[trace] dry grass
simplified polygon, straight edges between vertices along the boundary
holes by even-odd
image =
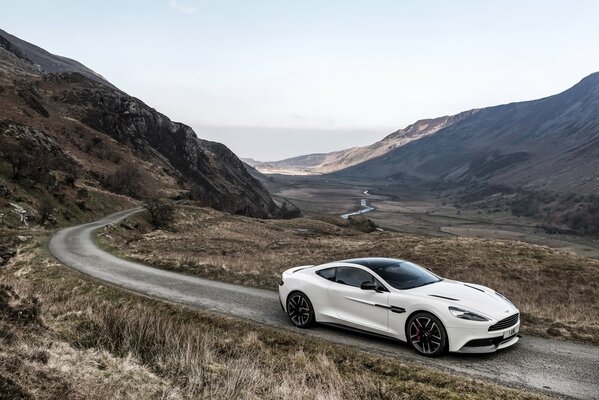
[[[58,334],[46,325],[39,317],[40,306],[35,299],[20,290],[16,291],[11,287],[2,284],[0,288],[0,399],[103,399],[113,396],[126,399],[147,398],[154,393],[167,392],[168,387],[166,382],[129,358],[116,358],[107,351],[96,349],[79,349],[60,339]]]
[[[117,398],[169,399],[188,398],[224,399],[491,399],[532,399],[540,396],[467,378],[459,378],[412,364],[370,355],[323,341],[215,315],[141,298],[86,280],[58,265],[33,241],[22,249],[2,273],[2,279],[17,292],[9,304],[26,308],[33,304],[41,310],[41,315],[24,324],[0,314],[3,332],[9,329],[13,332],[12,339],[0,338],[0,394],[11,390],[14,398],[33,398],[96,399]],[[39,298],[39,304],[30,299],[32,293]]]
[[[260,220],[228,215],[211,210],[188,207],[179,207],[173,230],[167,231],[150,229],[144,216],[138,216],[125,227],[109,228],[100,233],[100,243],[125,257],[167,269],[235,283],[275,289],[281,272],[291,266],[320,263],[339,259],[363,256],[388,256],[408,259],[432,269],[437,273],[448,278],[483,284],[502,292],[518,305],[523,314],[525,332],[545,336],[558,337],[599,343],[599,261],[577,256],[567,252],[513,241],[461,238],[438,238],[383,232],[366,234],[326,219]]]

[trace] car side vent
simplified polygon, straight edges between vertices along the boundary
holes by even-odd
[[[438,295],[428,294],[430,295],[428,296],[435,297],[447,300],[454,301],[461,301],[458,299],[452,298]]]
[[[481,289],[475,287],[467,284],[464,284],[464,286],[466,286],[472,289],[485,293],[485,291]]]

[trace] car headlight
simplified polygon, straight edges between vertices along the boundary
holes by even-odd
[[[467,320],[476,321],[489,321],[490,319],[482,315],[469,310],[463,309],[458,307],[450,306],[449,310],[452,315],[458,318]]]

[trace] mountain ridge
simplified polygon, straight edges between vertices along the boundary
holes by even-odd
[[[405,175],[427,180],[474,181],[533,189],[592,192],[597,190],[597,184],[593,182],[598,175],[599,135],[599,73],[593,73],[584,78],[574,86],[560,93],[540,99],[483,108],[457,123],[443,128],[435,134],[407,144],[386,154],[384,158],[375,158],[336,172],[337,175],[383,178]],[[587,185],[579,181],[592,181]]]
[[[442,181],[463,184],[484,184],[508,186],[528,190],[540,190],[593,193],[598,191],[599,149],[599,72],[593,72],[571,87],[557,94],[534,100],[522,101],[469,110],[451,116],[423,119],[388,135],[372,145],[325,153],[311,154],[268,163],[255,163],[255,168],[264,173],[307,173],[380,180],[409,178],[427,181]]]
[[[37,66],[41,73],[77,72],[89,78],[107,85],[114,89],[118,89],[114,85],[101,75],[85,66],[78,61],[65,57],[53,54],[40,47],[25,41],[0,29],[0,46],[11,52],[16,56]]]

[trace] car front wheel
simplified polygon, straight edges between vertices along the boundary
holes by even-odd
[[[287,300],[287,314],[294,325],[300,328],[309,328],[314,322],[314,311],[311,303],[307,296],[300,292],[295,292],[290,294]]]
[[[409,319],[407,327],[407,339],[410,344],[419,354],[430,357],[439,356],[444,352],[447,344],[447,335],[444,327],[440,320],[432,314],[425,312],[420,312],[415,314]]]

